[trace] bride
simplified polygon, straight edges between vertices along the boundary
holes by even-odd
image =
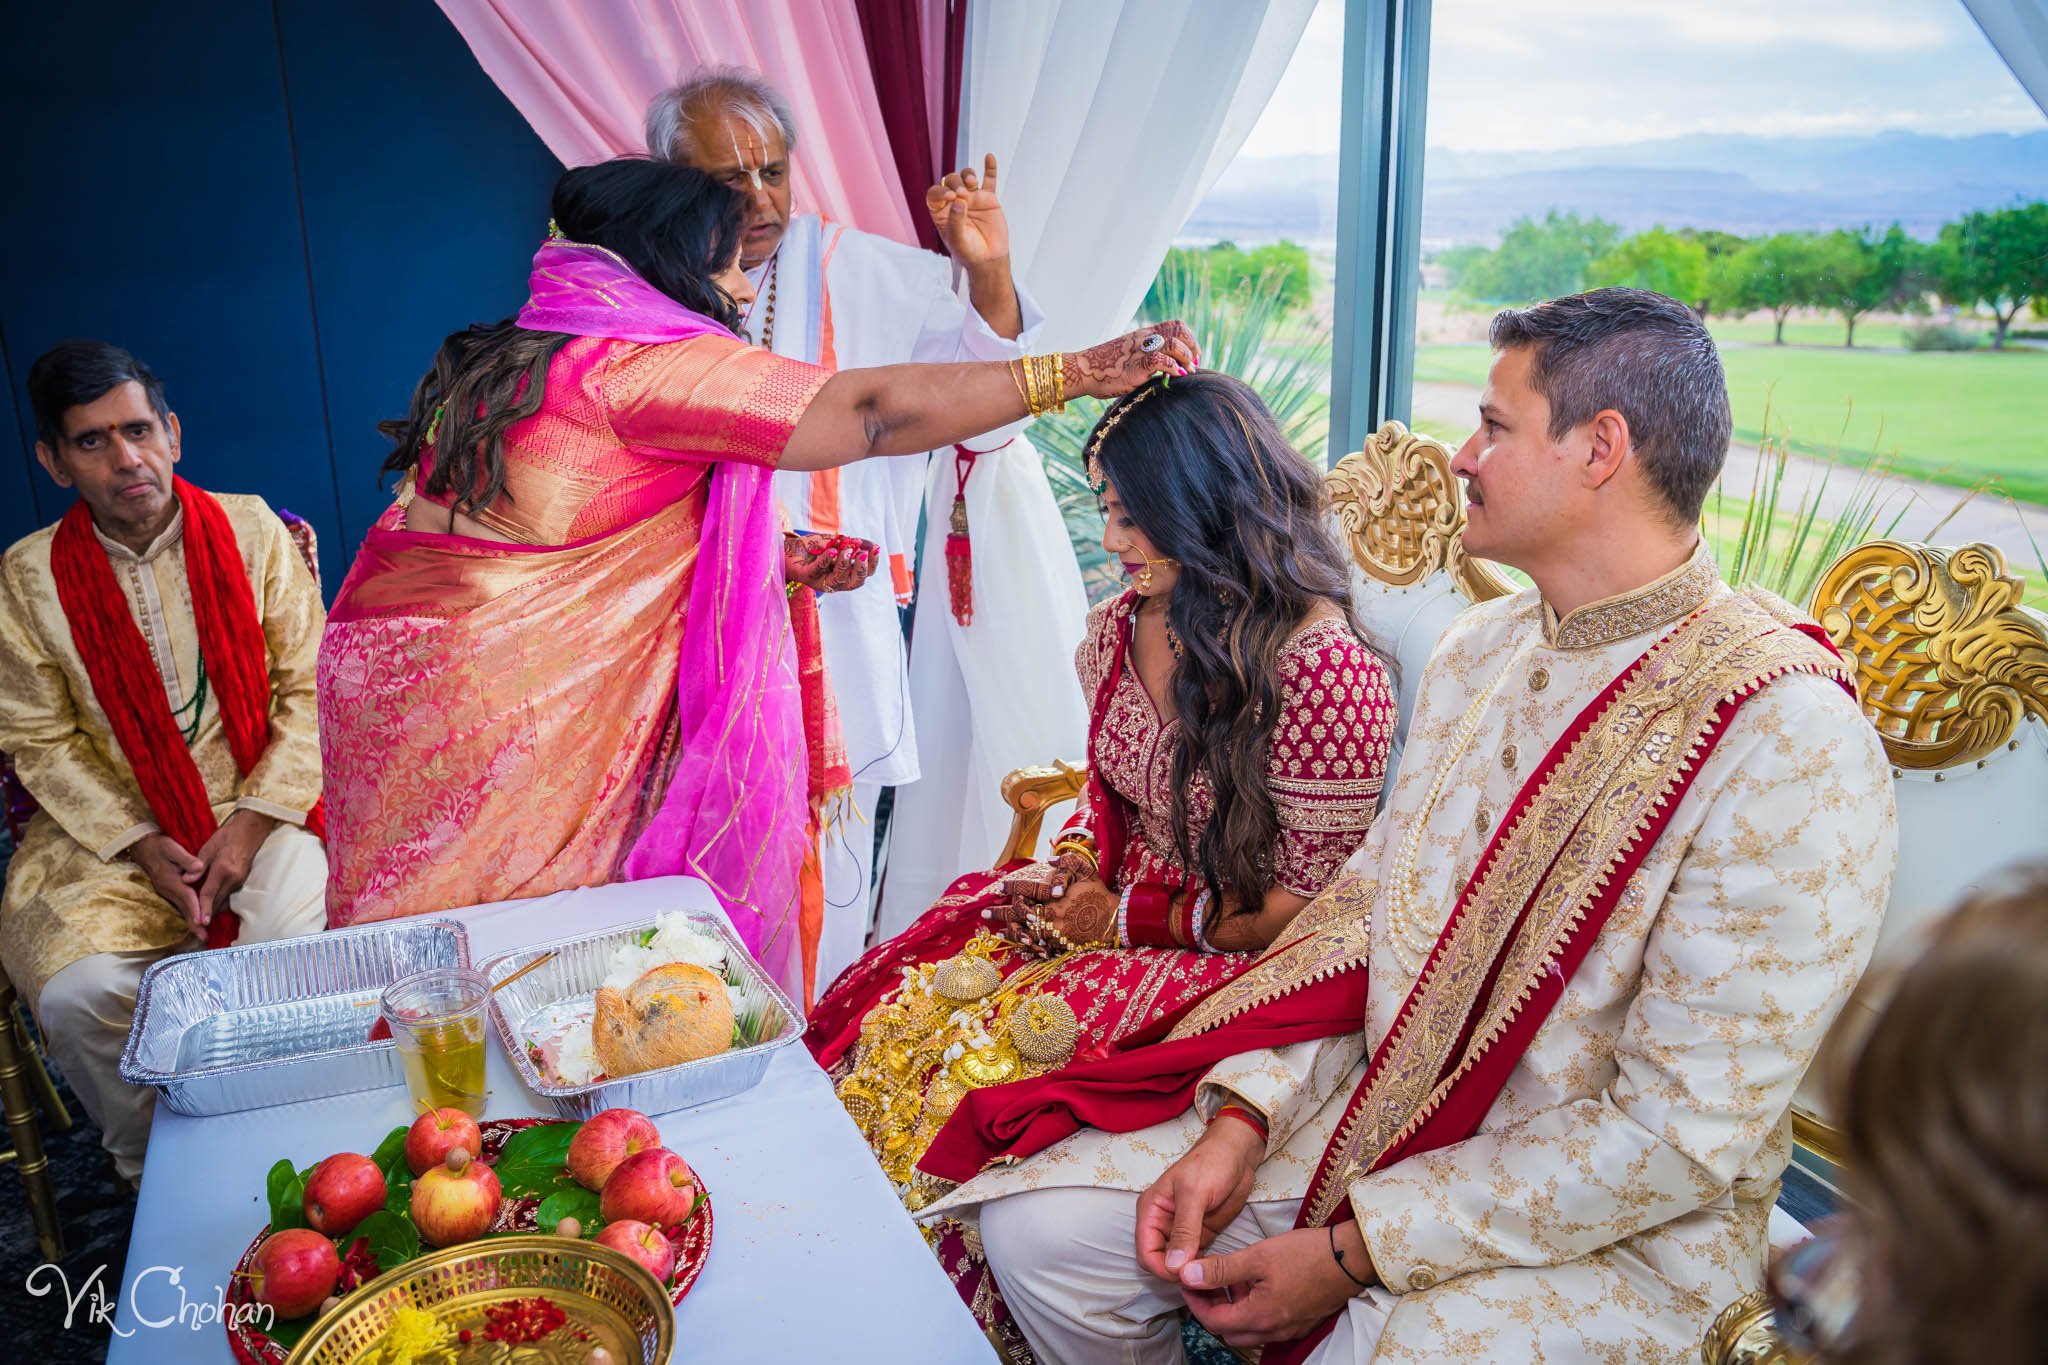
[[[1334,877],[1363,839],[1375,808],[1397,719],[1390,672],[1352,623],[1346,563],[1320,512],[1320,480],[1251,389],[1225,374],[1199,373],[1150,381],[1108,409],[1089,438],[1088,474],[1105,506],[1104,547],[1124,565],[1129,590],[1094,609],[1075,664],[1091,706],[1088,787],[1045,863],[968,873],[901,935],[872,949],[843,974],[813,1009],[805,1039],[889,1174],[919,1206],[914,1165],[967,1090],[1043,1073],[1131,1039],[1241,972]],[[994,1290],[979,1259],[949,1230],[939,1249],[964,1296],[989,1323]]]

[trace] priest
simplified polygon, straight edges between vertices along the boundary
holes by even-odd
[[[28,377],[40,462],[53,481],[79,498],[59,522],[14,544],[0,563],[0,744],[38,808],[13,856],[0,909],[0,964],[37,1014],[49,1053],[96,1124],[119,1175],[139,1182],[155,1094],[118,1077],[143,970],[172,951],[298,935],[324,926],[325,865],[313,669],[324,618],[318,587],[280,519],[257,496],[209,494],[175,475],[182,429],[155,374],[127,351],[101,341],[71,340],[35,360]]]
[[[1071,550],[1048,484],[1019,426],[993,432],[949,450],[819,472],[777,474],[776,486],[794,527],[858,537],[882,546],[881,569],[861,588],[819,600],[821,630],[853,780],[851,803],[822,841],[824,920],[807,977],[820,991],[863,950],[872,920],[876,804],[882,789],[918,781],[963,789],[933,794],[949,812],[995,801],[1002,772],[974,768],[975,729],[1002,725],[1030,762],[1074,752],[1085,729],[1084,707],[1067,665],[1082,633],[1086,607],[1073,574],[1068,594],[1044,590],[1045,565],[1071,561]],[[787,99],[754,71],[707,66],[654,99],[646,116],[649,151],[707,171],[749,197],[740,261],[758,295],[745,320],[749,339],[782,355],[834,369],[920,361],[1009,360],[1023,355],[1043,320],[1011,276],[1007,220],[997,197],[997,160],[948,175],[927,193],[927,209],[953,260],[793,209],[790,168],[799,133]],[[916,717],[900,610],[913,600],[913,573],[949,608],[950,622],[921,606],[917,648],[959,654],[945,706]],[[977,683],[1036,699],[998,719],[972,712]],[[972,866],[986,859],[1000,837],[1000,827],[975,831]],[[932,525],[921,571],[917,542],[925,516]],[[943,887],[936,884],[915,897],[919,912]],[[940,545],[964,528],[951,560]],[[964,275],[965,301],[955,292],[953,265]]]
[[[1845,661],[1784,601],[1724,584],[1698,523],[1730,438],[1730,405],[1714,341],[1688,307],[1644,290],[1605,289],[1500,314],[1476,432],[1454,460],[1468,491],[1467,550],[1526,571],[1535,587],[1470,609],[1450,626],[1425,669],[1399,781],[1353,866],[1256,965],[1175,1021],[1058,1075],[970,1093],[923,1159],[932,1216],[975,1218],[1005,1300],[1043,1360],[1177,1361],[1183,1308],[1234,1347],[1263,1346],[1262,1361],[1689,1360],[1718,1308],[1759,1285],[1769,1212],[1790,1152],[1788,1111],[1795,1087],[1873,950],[1896,854],[1891,776]]]

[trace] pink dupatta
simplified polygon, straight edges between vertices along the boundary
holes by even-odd
[[[628,879],[678,874],[696,876],[711,886],[748,949],[781,980],[791,948],[809,805],[797,651],[785,598],[780,523],[769,469],[740,462],[716,462],[712,469],[698,557],[682,632],[677,689],[679,745],[673,778],[624,863]],[[529,300],[517,316],[517,325],[534,330],[654,344],[732,333],[652,287],[615,252],[551,237],[534,256]]]

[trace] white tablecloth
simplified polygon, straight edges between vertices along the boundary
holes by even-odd
[[[714,1239],[704,1274],[677,1311],[676,1361],[986,1362],[994,1355],[896,1198],[816,1065],[800,1043],[781,1049],[759,1086],[728,1101],[655,1117],[666,1141],[701,1173],[716,1211]],[[281,1156],[302,1167],[339,1150],[367,1151],[411,1114],[406,1090],[398,1087],[208,1118],[183,1117],[160,1108],[155,1117],[109,1357],[110,1365],[231,1361],[224,1329],[198,1310],[217,1304],[230,1269],[266,1217],[265,1172]],[[693,879],[676,878],[590,889],[463,911],[474,962],[518,947],[678,908],[716,909],[707,889]],[[487,1075],[490,1116],[549,1114],[521,1085],[492,1033]]]

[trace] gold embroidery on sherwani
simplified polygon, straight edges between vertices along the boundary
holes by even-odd
[[[1475,877],[1474,889],[1450,939],[1388,1036],[1386,1057],[1369,1094],[1352,1106],[1336,1134],[1339,1156],[1311,1197],[1310,1221],[1325,1222],[1351,1182],[1438,1106],[1452,1083],[1476,1062],[1512,1021],[1615,864],[1638,839],[1678,778],[1696,763],[1702,730],[1720,704],[1793,670],[1846,679],[1845,667],[1816,642],[1784,627],[1759,597],[1737,593],[1713,603],[1664,638],[1549,775]],[[1172,1036],[1193,1036],[1334,974],[1367,966],[1375,883],[1346,876],[1303,912],[1291,939],[1189,1013]],[[1502,964],[1483,1019],[1454,1070],[1451,1056],[1496,961]]]
[[[1326,1164],[1331,1175],[1310,1192],[1307,1222],[1321,1225],[1380,1156],[1427,1119],[1512,1022],[1618,863],[1640,839],[1678,780],[1698,762],[1705,728],[1720,705],[1789,672],[1809,672],[1847,681],[1847,669],[1815,641],[1780,626],[1772,613],[1746,594],[1723,597],[1665,637],[1560,761],[1482,868],[1448,942],[1383,1044],[1386,1060],[1361,1102],[1354,1105],[1335,1135],[1337,1160]],[[1483,1015],[1455,1068],[1449,1064],[1486,980],[1495,981]]]

